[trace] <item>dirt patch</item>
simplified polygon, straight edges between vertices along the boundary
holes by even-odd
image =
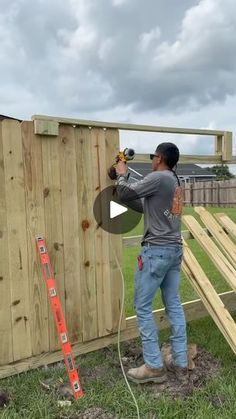
[[[4,390],[0,389],[0,408],[3,408],[7,406],[10,402],[10,397],[8,393]]]
[[[162,384],[155,384],[151,383],[139,386],[146,394],[151,393],[152,397],[159,398],[161,394],[165,393],[174,400],[179,398],[184,399],[192,395],[194,389],[198,389],[204,386],[206,382],[220,375],[222,369],[219,361],[209,352],[193,344],[189,346],[188,358],[189,362],[189,378],[186,383],[179,382],[174,373],[168,371],[167,374],[168,379],[166,383]],[[113,386],[112,378],[114,370],[121,375],[121,369],[117,353],[117,349],[115,345],[111,345],[101,350],[105,360],[104,364],[91,367],[80,367],[79,370],[82,381],[82,385],[85,386],[95,381],[103,381],[108,382],[108,370],[111,375],[108,385]],[[125,372],[132,368],[138,367],[144,363],[143,359],[141,345],[137,339],[122,343],[122,360]],[[46,382],[52,380],[50,379],[41,384],[47,390],[56,390],[57,397],[64,399],[73,399],[70,386],[60,381],[57,383],[49,384],[48,388]],[[93,418],[105,419],[110,418],[102,409],[95,407],[79,414],[85,416],[74,416],[74,418],[88,419]],[[170,355],[170,347],[167,343],[162,346],[162,351],[164,359],[168,359]],[[222,406],[225,400],[221,397],[208,400],[214,406]]]
[[[101,381],[105,380],[106,382],[107,378],[107,365],[98,365],[100,366],[95,366],[91,368],[87,367],[80,367],[79,370],[80,376],[81,376],[83,381],[87,383],[93,382],[97,380]]]
[[[208,381],[220,375],[221,371],[221,366],[219,361],[210,353],[203,349],[198,347],[196,353],[194,355],[194,369],[189,370],[189,378],[187,384],[180,383],[176,378],[174,373],[167,371],[168,381],[164,384],[146,384],[141,386],[146,393],[151,392],[154,397],[158,398],[163,392],[168,395],[173,399],[190,397],[194,389],[203,387],[206,383]],[[122,359],[125,371],[127,372],[129,368],[134,368],[143,364],[142,350],[136,341],[125,342],[123,346],[122,353],[123,357]],[[119,362],[117,360],[117,353],[115,359],[112,348],[106,348],[105,355],[109,358],[110,356],[110,363],[113,364],[113,367],[120,368]],[[222,404],[223,400],[213,400],[212,404]]]
[[[210,353],[204,350],[205,349],[198,348],[198,352],[195,361],[196,366],[194,370],[190,372],[190,377],[194,387],[201,387],[210,379],[217,377],[221,372],[221,366],[219,360],[218,360]]]

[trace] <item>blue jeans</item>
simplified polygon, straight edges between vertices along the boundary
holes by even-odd
[[[170,323],[172,334],[171,338],[172,358],[175,365],[182,367],[187,367],[187,348],[186,321],[179,294],[180,272],[182,257],[182,245],[164,246],[144,246],[140,254],[143,266],[139,266],[136,272],[135,279],[135,289],[134,304],[143,347],[143,354],[145,363],[148,367],[155,368],[163,367],[163,363],[158,342],[158,335],[159,333],[152,310],[152,306],[153,300],[158,289],[161,289],[162,298],[165,308],[166,314]]]

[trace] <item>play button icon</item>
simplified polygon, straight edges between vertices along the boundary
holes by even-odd
[[[119,204],[114,201],[110,201],[110,217],[111,219],[116,217],[128,211],[128,208],[124,207],[124,206]]]
[[[94,216],[96,220],[97,224],[97,228],[101,228],[106,231],[112,234],[124,234],[132,230],[139,222],[142,216],[142,212],[136,212],[136,207],[132,202],[138,200],[138,198],[135,194],[129,202],[125,202],[121,201],[117,192],[117,186],[109,186],[99,193],[95,200],[93,208]]]

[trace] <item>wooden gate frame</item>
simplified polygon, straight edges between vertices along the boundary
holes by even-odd
[[[225,163],[229,164],[236,163],[236,156],[232,156],[232,133],[227,131],[183,128],[176,128],[117,123],[106,122],[88,121],[77,119],[61,118],[35,115],[33,117],[35,134],[40,135],[57,136],[59,132],[59,124],[66,124],[74,127],[82,126],[105,129],[127,130],[179,134],[189,134],[215,137],[215,155],[182,155],[179,162],[186,163],[213,164],[221,163]],[[0,378],[15,374],[47,364],[56,362],[62,359],[61,351],[55,351],[20,360],[11,364],[0,366]],[[73,345],[74,355],[78,355],[99,349],[117,341],[117,333],[95,339],[85,343],[80,343]],[[184,309],[187,321],[198,319],[207,316],[207,311],[201,300],[194,300],[183,304]],[[126,318],[126,328],[121,333],[121,341],[136,338],[139,334],[136,322],[136,316]],[[235,310],[235,293],[231,291],[219,295],[223,303],[229,311]],[[167,328],[169,324],[166,318],[164,308],[154,311],[155,318],[158,322],[160,329]],[[139,238],[124,239],[124,245],[139,245]],[[149,161],[147,155],[143,154],[137,154],[135,162],[145,162]],[[183,234],[185,238],[194,238],[188,230]]]
[[[236,156],[232,156],[232,132],[228,131],[204,129],[184,128],[167,127],[144,125],[121,123],[97,121],[55,117],[40,115],[33,115],[32,117],[35,127],[35,134],[44,135],[58,135],[59,127],[60,123],[76,126],[98,127],[104,129],[114,129],[130,131],[137,131],[161,133],[180,134],[189,135],[210,136],[215,138],[215,155],[180,155],[180,163],[216,164],[221,163],[229,164],[236,163]],[[137,154],[134,162],[150,162],[149,158],[147,154]]]

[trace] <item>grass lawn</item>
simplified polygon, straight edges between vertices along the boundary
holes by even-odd
[[[136,410],[130,395],[127,390],[120,369],[114,366],[106,355],[106,351],[103,350],[81,356],[76,360],[81,371],[81,378],[86,394],[84,398],[76,402],[67,408],[60,408],[57,404],[57,397],[51,393],[47,393],[42,388],[39,381],[50,377],[67,379],[64,368],[53,367],[32,371],[16,376],[1,380],[0,387],[9,391],[12,397],[12,401],[7,408],[0,410],[0,419],[17,419],[84,418],[78,415],[87,408],[95,406],[100,407],[110,413],[112,418],[129,419],[136,419]],[[162,394],[158,399],[144,387],[132,385],[140,410],[141,419],[234,419],[236,415],[236,363],[235,356],[210,317],[188,323],[188,336],[189,342],[195,342],[199,346],[210,352],[222,363],[222,373],[217,378],[210,380],[203,388],[194,390],[193,395],[183,400],[172,400]],[[124,249],[123,263],[126,286],[126,316],[134,314],[132,306],[133,294],[133,279],[136,266],[136,258],[140,248]],[[191,248],[219,293],[230,289],[221,276],[194,240],[188,240]],[[183,277],[181,288],[182,301],[186,301],[197,297],[187,280]],[[236,222],[236,210],[220,208],[216,211],[225,212]],[[161,332],[160,337],[161,342],[167,342],[169,330]],[[137,235],[142,233],[142,223],[129,234]],[[155,308],[161,307],[161,300],[157,298],[154,305]],[[91,371],[90,375],[83,376],[83,371]],[[186,213],[193,214],[193,209],[187,208]],[[115,345],[112,350],[118,362]]]

